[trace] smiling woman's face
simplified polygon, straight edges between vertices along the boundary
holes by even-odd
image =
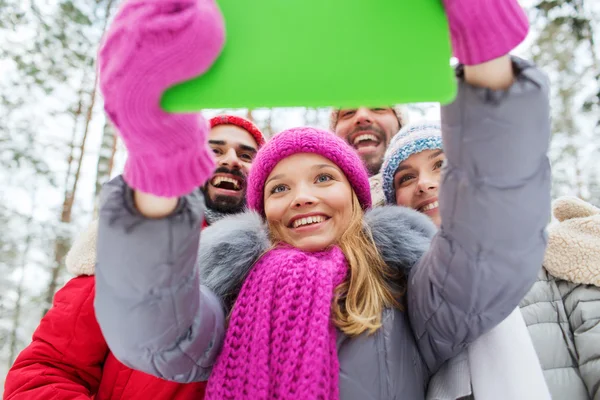
[[[307,153],[301,153],[285,158],[276,165],[266,181],[264,192],[264,207],[266,219],[271,226],[276,226],[283,241],[304,251],[320,251],[337,242],[348,227],[352,213],[352,189],[342,170],[329,160],[319,155]]]
[[[440,150],[426,150],[412,155],[402,162],[396,172],[394,178],[394,187],[396,198],[396,204],[412,208],[429,216],[438,227],[441,225],[441,218],[439,212],[438,193],[441,177],[441,169],[445,158],[444,153]]]

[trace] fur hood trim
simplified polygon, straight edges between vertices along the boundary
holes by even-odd
[[[600,287],[600,209],[576,197],[563,197],[556,200],[553,205],[553,213],[558,221],[548,227],[548,247],[545,255],[544,266],[549,273],[560,279],[580,284],[591,284]]]
[[[67,271],[71,274],[76,276],[87,275],[87,276],[94,275],[96,259],[96,248],[98,225],[98,221],[94,220],[83,233],[78,236],[66,256],[65,261]]]
[[[231,307],[247,275],[258,258],[271,248],[267,227],[260,215],[251,211],[225,218],[205,229],[202,233],[200,243],[199,262],[201,266],[201,282],[212,290],[223,302],[228,309]],[[436,231],[436,227],[427,216],[407,208],[395,206],[378,207],[367,212],[364,219],[365,227],[369,229],[376,245],[385,262],[392,268],[403,271],[407,276],[410,269],[429,247],[430,242]]]
[[[224,218],[203,230],[201,235],[198,261],[201,266],[201,282],[212,290],[228,305],[235,299],[247,274],[258,258],[270,249],[271,245],[266,224],[259,214],[250,211]],[[407,274],[410,269],[428,248],[432,237],[436,234],[436,228],[427,216],[407,208],[395,206],[386,206],[373,209],[367,212],[364,219],[365,227],[370,230],[377,247],[385,262],[392,268],[403,271]],[[88,228],[75,242],[67,256],[66,263],[68,271],[74,275],[94,275],[98,221],[94,221]]]

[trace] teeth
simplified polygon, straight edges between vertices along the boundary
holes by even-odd
[[[233,184],[235,189],[238,189],[239,187],[239,183],[236,179],[228,178],[230,177],[216,176],[212,181],[212,185],[217,186],[218,186],[223,182],[228,182]]]
[[[297,228],[297,227],[311,224],[323,222],[326,218],[323,216],[310,216],[312,217],[307,217],[298,219],[293,222],[293,228]]]
[[[370,141],[377,142],[379,141],[377,137],[375,135],[371,134],[364,134],[358,136],[354,139],[353,144],[355,145],[363,141]]]
[[[422,213],[423,212],[431,210],[439,207],[439,205],[438,201],[435,201],[421,208]]]

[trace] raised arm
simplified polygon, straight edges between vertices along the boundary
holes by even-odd
[[[130,367],[173,381],[186,382],[206,379],[220,347],[224,328],[224,312],[221,303],[209,289],[200,286],[197,258],[203,211],[203,198],[195,189],[201,186],[213,172],[214,162],[207,140],[208,127],[200,114],[168,114],[160,109],[160,97],[166,88],[206,72],[218,57],[224,42],[223,20],[214,0],[126,0],[107,33],[99,55],[100,84],[107,112],[127,147],[128,157],[123,176],[105,185],[99,220],[95,307],[98,321],[109,346],[117,358]]]
[[[547,79],[538,69],[521,60],[502,57],[486,65],[458,69],[459,88],[456,101],[442,108],[442,125],[445,155],[447,159],[440,194],[441,227],[430,248],[410,277],[408,295],[409,313],[420,349],[431,372],[436,371],[443,362],[458,353],[467,345],[502,321],[518,304],[532,284],[541,265],[546,244],[545,228],[550,216],[550,167],[546,154],[550,138],[548,87]]]
[[[110,349],[119,360],[128,366],[168,380],[185,382],[206,380],[220,348],[224,332],[224,311],[220,300],[208,289],[200,284],[199,273],[196,263],[199,244],[203,207],[202,195],[198,192],[181,198],[175,210],[164,218],[154,219],[145,217],[135,208],[132,191],[120,177],[105,185],[99,222],[96,276],[96,316]]]

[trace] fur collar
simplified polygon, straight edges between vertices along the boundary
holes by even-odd
[[[258,213],[247,212],[225,218],[203,230],[200,242],[199,265],[204,266],[201,270],[201,282],[210,288],[221,299],[227,307],[231,306],[247,275],[257,259],[271,247],[266,225]],[[422,214],[404,207],[386,206],[371,210],[365,214],[365,226],[370,229],[377,247],[385,262],[392,268],[404,271],[406,274],[428,248],[436,228],[429,218]]]
[[[224,218],[203,230],[201,237],[198,261],[201,266],[201,282],[212,289],[223,301],[225,305],[230,305],[237,295],[246,276],[257,259],[270,248],[270,244],[266,225],[258,213],[246,212]],[[436,229],[428,217],[411,209],[395,206],[386,206],[373,209],[367,212],[364,219],[366,228],[370,229],[377,247],[384,260],[392,268],[408,272],[428,248]],[[76,240],[66,259],[68,271],[75,275],[93,275],[96,251],[97,223],[93,222],[87,231]]]

